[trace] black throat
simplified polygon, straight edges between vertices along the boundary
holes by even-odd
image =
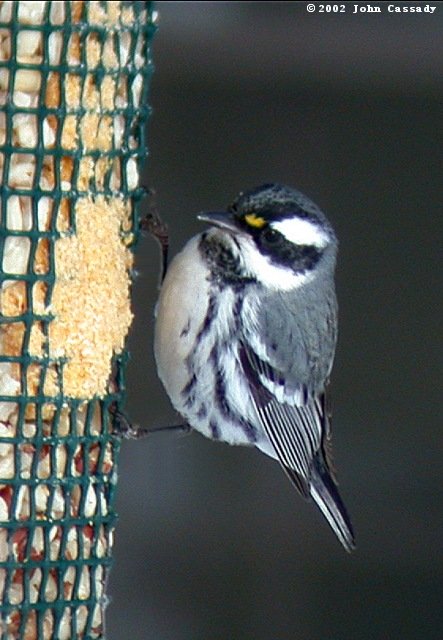
[[[214,236],[209,236],[206,232],[202,234],[198,249],[209,268],[211,273],[211,279],[220,286],[227,285],[238,287],[242,287],[249,283],[255,283],[256,281],[253,277],[247,276],[242,272],[239,259],[225,243],[221,242]],[[236,243],[235,237],[231,240]]]

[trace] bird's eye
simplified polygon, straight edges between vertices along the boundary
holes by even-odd
[[[271,228],[268,228],[263,231],[262,236],[263,240],[268,244],[274,244],[278,243],[281,237],[281,234],[277,231],[276,230]]]

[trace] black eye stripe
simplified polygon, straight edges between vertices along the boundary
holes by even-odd
[[[261,254],[269,257],[274,264],[292,269],[295,272],[301,272],[312,270],[321,258],[323,251],[312,245],[298,245],[286,238],[279,230],[274,228],[271,223],[275,221],[275,217],[262,228],[260,228],[248,225],[242,218],[239,218],[239,224],[253,239],[257,247]],[[266,218],[270,214],[262,213],[262,217]]]
[[[266,239],[267,233],[271,230],[269,227],[255,238],[256,244],[261,253],[270,257],[274,263],[283,266],[292,268],[296,272],[301,271],[312,270],[321,257],[322,253],[319,249],[311,245],[297,245],[287,240],[281,233],[276,230],[272,230],[272,240]]]
[[[261,237],[264,241],[271,244],[275,244],[283,242],[284,238],[282,234],[278,231],[269,226],[262,231]]]

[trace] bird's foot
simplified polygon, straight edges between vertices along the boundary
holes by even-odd
[[[132,423],[124,413],[114,407],[111,407],[110,411],[114,419],[114,433],[124,439],[140,439],[150,435],[153,433],[165,431],[176,431],[181,432],[184,434],[190,433],[192,429],[188,424],[171,425],[149,428],[141,427]]]
[[[140,220],[140,228],[142,232],[146,232],[153,236],[157,241],[161,250],[161,262],[162,266],[161,281],[162,282],[166,273],[168,262],[169,236],[169,232],[167,224],[162,219],[159,214],[155,201],[155,191],[150,190],[151,201],[148,212],[145,217]]]

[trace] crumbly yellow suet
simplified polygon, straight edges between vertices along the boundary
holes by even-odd
[[[67,115],[64,120],[61,139],[61,145],[64,149],[73,150],[77,148],[78,141],[77,126],[77,116],[73,115]]]
[[[109,389],[112,355],[122,350],[132,317],[129,298],[130,278],[133,256],[128,248],[134,241],[131,203],[125,204],[121,198],[84,197],[76,202],[63,197],[58,205],[48,196],[49,203],[43,229],[48,230],[53,224],[62,237],[51,244],[45,237],[38,240],[32,267],[36,275],[46,275],[54,260],[55,282],[48,308],[48,285],[42,281],[37,281],[29,292],[25,281],[16,281],[0,290],[0,312],[5,316],[16,317],[30,310],[43,316],[55,315],[48,323],[37,321],[31,325],[28,354],[37,360],[28,367],[26,379],[30,395],[41,390],[48,396],[59,394],[57,367],[62,367],[63,393],[71,397],[88,399],[95,395],[104,395]],[[52,113],[46,119],[48,147],[59,146],[68,151],[82,149],[84,154],[74,175],[74,157],[69,154],[61,157],[58,177],[52,156],[46,156],[40,176],[40,186],[49,191],[60,185],[63,190],[77,189],[82,192],[104,188],[108,184],[115,190],[121,188],[122,169],[118,158],[88,156],[89,151],[108,152],[116,144],[114,126],[124,126],[117,116],[117,123],[107,112],[128,100],[127,76],[115,76],[121,53],[115,46],[114,33],[135,20],[132,7],[124,8],[121,2],[104,3],[90,2],[88,9],[88,23],[107,27],[108,33],[104,40],[92,33],[82,45],[79,33],[72,33],[68,45],[68,56],[71,66],[80,63],[84,46],[87,65],[91,70],[101,62],[108,71],[98,82],[93,72],[84,77],[74,73],[49,72],[43,101],[48,108],[60,108],[63,95],[68,112],[63,118]],[[6,354],[18,356],[22,353],[25,328],[23,321],[2,326],[2,347]],[[70,2],[71,20],[76,23],[85,18],[85,2]],[[21,73],[22,91],[35,91],[41,79]],[[30,402],[25,412],[27,418],[35,417],[35,409]],[[54,365],[44,365],[39,359],[48,357],[54,359]],[[81,115],[75,113],[81,105],[87,111]],[[54,408],[48,404],[47,417],[51,417]],[[19,368],[14,366],[14,377],[20,377]],[[60,358],[67,360],[66,364],[60,365]]]
[[[88,20],[90,24],[95,24],[110,27],[118,27],[121,21],[126,23],[133,22],[134,18],[132,8],[122,8],[122,3],[118,0],[114,0],[116,1],[104,3],[95,1],[90,2],[89,5]]]
[[[22,281],[15,281],[7,286],[3,286],[0,292],[0,313],[4,316],[11,317],[20,315],[26,311],[27,307],[26,282]],[[3,325],[2,328],[5,329],[7,325]]]
[[[123,244],[120,231],[123,219],[127,217],[127,207],[121,197],[107,201],[101,196],[94,200],[86,197],[78,200],[75,208],[76,234],[59,239],[55,244],[55,269],[57,276],[52,295],[50,310],[56,318],[49,324],[49,357],[58,359],[66,357],[67,361],[63,369],[63,391],[67,396],[79,398],[89,398],[95,395],[102,396],[107,393],[107,384],[111,371],[111,363],[114,353],[121,352],[132,318],[129,299],[130,285],[128,266],[132,265],[133,255]]]

